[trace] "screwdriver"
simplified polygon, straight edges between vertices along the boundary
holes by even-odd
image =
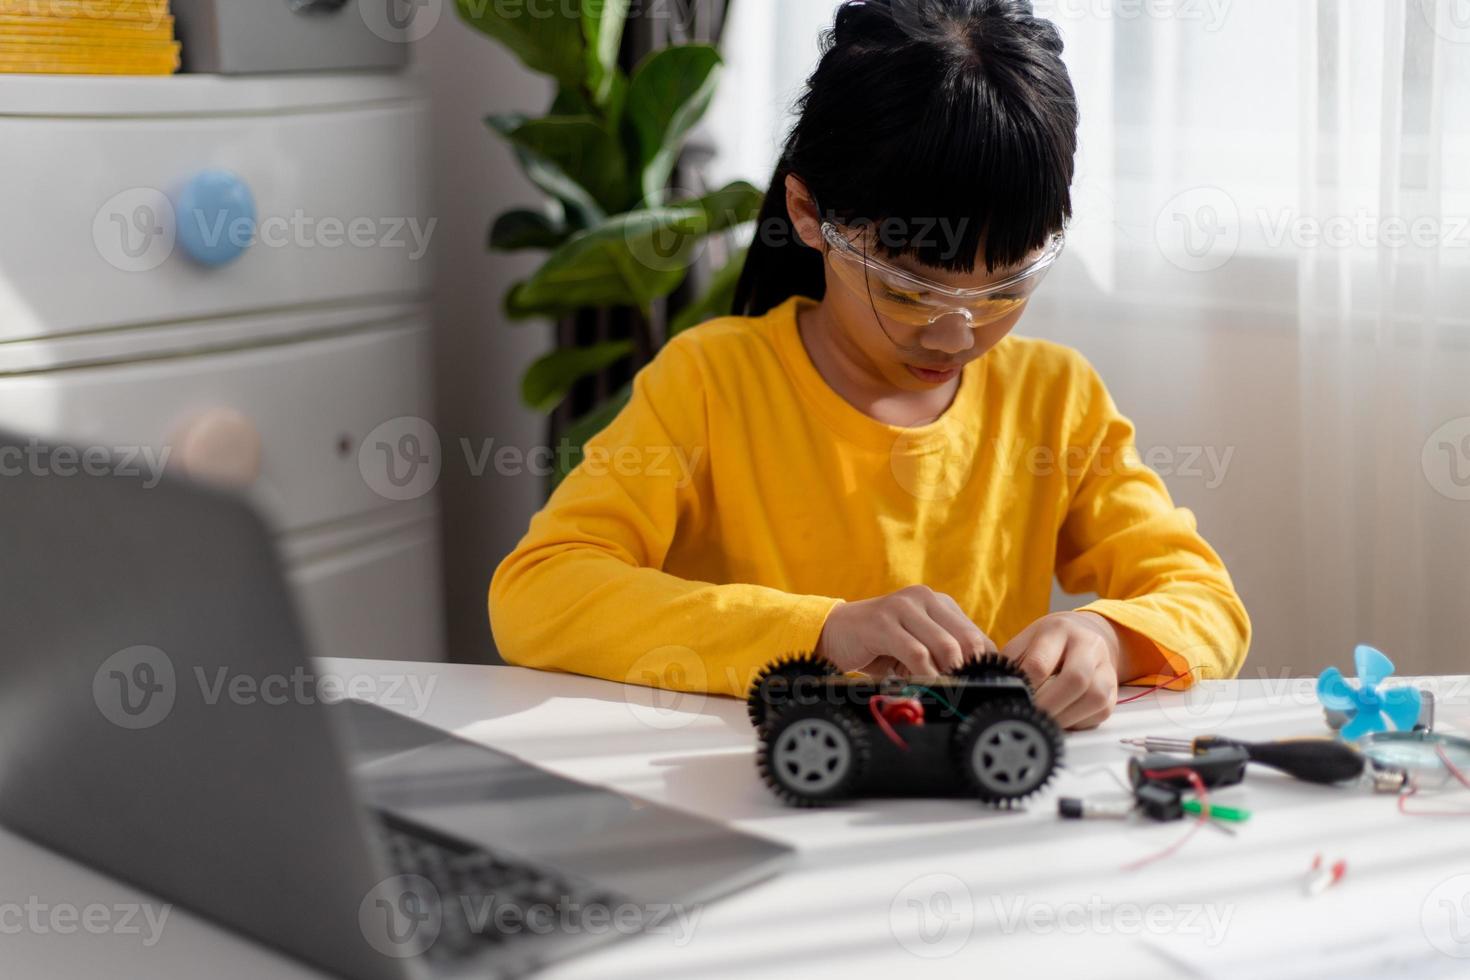
[[[1276,769],[1302,781],[1319,784],[1332,784],[1354,780],[1363,775],[1367,762],[1359,751],[1346,743],[1332,739],[1306,738],[1259,742],[1250,742],[1209,735],[1190,739],[1150,737],[1139,739],[1122,739],[1123,744],[1142,748],[1150,752],[1167,752],[1199,755],[1216,748],[1233,747],[1245,750],[1250,761]]]

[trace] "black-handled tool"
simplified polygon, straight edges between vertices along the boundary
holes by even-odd
[[[1349,744],[1333,739],[1307,738],[1260,742],[1249,742],[1216,736],[1202,736],[1192,740],[1150,737],[1141,739],[1123,739],[1124,743],[1153,752],[1175,752],[1199,755],[1217,748],[1236,747],[1245,750],[1250,761],[1276,769],[1302,781],[1319,784],[1332,784],[1355,780],[1364,773],[1367,763],[1362,753]]]

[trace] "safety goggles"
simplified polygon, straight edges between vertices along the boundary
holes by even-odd
[[[1065,239],[1061,232],[1052,236],[1039,257],[1024,268],[996,283],[969,289],[951,288],[904,270],[864,252],[833,223],[825,222],[822,227],[834,271],[847,286],[869,297],[875,310],[882,316],[898,323],[921,327],[949,315],[963,316],[975,327],[1005,318],[1025,304],[1063,250]]]

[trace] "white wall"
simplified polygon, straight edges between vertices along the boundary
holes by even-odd
[[[515,544],[544,495],[540,480],[530,476],[497,475],[493,465],[476,477],[461,448],[463,438],[479,450],[493,438],[496,450],[506,445],[526,451],[545,441],[544,418],[521,408],[517,386],[523,369],[550,346],[549,328],[540,324],[510,325],[501,312],[501,300],[510,284],[536,267],[537,254],[509,256],[485,251],[490,221],[506,207],[535,203],[537,192],[524,178],[510,153],[482,121],[490,113],[518,110],[536,114],[549,104],[552,92],[549,82],[527,71],[500,45],[463,24],[448,4],[438,25],[416,47],[417,70],[427,78],[432,105],[436,229],[434,311],[436,324],[437,420],[445,458],[441,481],[449,657],[464,661],[496,661],[486,615],[486,590],[496,564]]]

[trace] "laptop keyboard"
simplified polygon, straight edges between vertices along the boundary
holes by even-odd
[[[554,870],[462,841],[380,811],[378,815],[383,842],[391,865],[398,874],[423,877],[434,887],[423,898],[431,906],[424,911],[438,924],[437,935],[424,954],[429,960],[463,959],[519,938],[588,932],[582,925],[590,917],[603,932],[611,922],[626,921],[636,908],[626,897],[571,879]]]

